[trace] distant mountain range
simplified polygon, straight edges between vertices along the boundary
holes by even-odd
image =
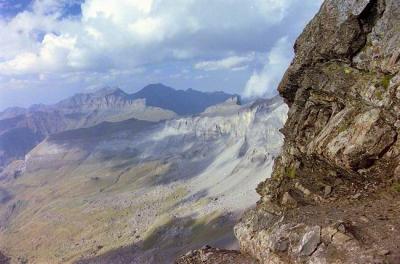
[[[181,90],[176,90],[162,84],[150,84],[138,92],[129,96],[132,99],[137,99],[141,98],[146,99],[146,103],[148,106],[159,107],[173,111],[179,115],[189,115],[198,114],[204,111],[207,107],[221,103],[234,96],[239,98],[239,96],[225,93],[220,91],[218,92],[201,92],[193,89]]]
[[[0,112],[0,168],[17,159],[22,159],[24,155],[39,143],[47,136],[56,133],[73,129],[91,127],[104,122],[115,122],[133,119],[154,122],[173,118],[179,115],[192,115],[201,113],[208,107],[225,101],[230,98],[239,96],[220,92],[214,92],[210,93],[197,91],[192,89],[184,90],[176,90],[162,84],[150,84],[135,94],[128,94],[117,88],[112,89],[108,88],[102,89],[92,93],[80,93],[52,105],[34,105],[28,108],[13,107]]]
[[[10,263],[67,263],[82,264],[105,263],[129,263],[152,264],[174,263],[174,259],[191,248],[207,245],[222,247],[234,245],[233,225],[237,222],[240,213],[252,206],[259,198],[255,190],[257,184],[271,174],[274,159],[279,153],[284,137],[279,131],[286,119],[287,107],[279,97],[256,101],[241,105],[238,97],[231,97],[221,103],[207,107],[203,112],[190,116],[179,116],[158,122],[152,122],[133,118],[115,122],[104,122],[90,127],[71,129],[49,135],[25,155],[25,159],[12,162],[0,174],[0,251],[11,258]],[[124,103],[117,100],[122,92],[116,89],[110,97],[110,90],[102,90],[93,95],[78,96],[59,103],[58,109],[64,109],[60,116],[68,110],[76,109],[85,113],[93,108],[102,113],[112,105],[116,108]],[[176,91],[182,95],[188,91]],[[21,142],[13,142],[15,147]],[[189,94],[198,93],[189,90]],[[172,102],[179,101],[172,97]],[[184,106],[178,104],[172,107]]]

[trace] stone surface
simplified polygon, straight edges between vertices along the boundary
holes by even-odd
[[[229,264],[233,263],[250,264],[257,264],[257,262],[249,257],[241,254],[237,251],[217,249],[206,246],[199,250],[191,251],[186,254],[178,259],[174,264]]]
[[[320,243],[320,234],[321,230],[319,226],[314,226],[316,227],[309,227],[306,229],[306,233],[302,237],[299,249],[299,254],[303,256],[309,256],[313,254],[319,245]]]
[[[324,192],[325,197],[326,196],[330,195],[332,191],[332,187],[328,185],[326,187],[325,185]]]
[[[282,131],[285,136],[285,143],[280,157],[276,160],[272,177],[259,185],[257,190],[261,197],[256,208],[247,212],[235,227],[235,234],[239,241],[242,253],[247,254],[263,263],[400,263],[400,211],[400,176],[398,165],[400,161],[400,143],[398,139],[400,125],[400,0],[326,0],[317,15],[307,26],[295,44],[295,58],[282,79],[278,89],[290,108],[287,121]]]
[[[287,192],[285,193],[284,194],[282,200],[282,204],[283,206],[292,207],[296,207],[297,205],[297,201]]]
[[[10,258],[6,256],[1,252],[0,253],[0,263],[2,264],[6,264],[10,263]]]
[[[398,140],[399,126],[394,125],[399,121],[400,98],[396,97],[399,93],[400,2],[395,0],[326,0],[318,14],[307,26],[295,45],[296,56],[279,86],[279,91],[290,107],[288,120],[284,127],[285,143],[281,155],[276,161],[272,178],[260,184],[257,189],[262,198],[255,209],[247,213],[234,229],[242,250],[264,263],[396,263],[386,255],[381,253],[383,248],[391,252],[399,253],[400,241],[395,237],[400,235],[398,220],[390,227],[380,221],[389,221],[386,202],[392,199],[399,201],[399,193],[391,191],[399,186],[397,166],[400,160],[400,146]],[[269,246],[276,240],[276,236],[286,237],[290,243],[284,253],[275,251]],[[372,216],[370,222],[360,218],[366,207]],[[287,206],[292,199],[296,201],[296,209]],[[259,222],[270,223],[262,228],[257,227]],[[345,224],[343,219],[353,219]],[[256,223],[248,219],[257,219]]]

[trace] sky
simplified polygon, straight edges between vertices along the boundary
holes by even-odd
[[[118,87],[128,92],[134,92],[151,83],[162,83],[178,89],[194,88],[203,91],[221,90],[247,97],[271,96],[275,94],[277,85],[293,57],[293,45],[296,38],[320,7],[322,0],[50,0],[0,0],[0,110],[12,106],[27,106],[38,103],[53,103],[79,92],[88,92],[105,87]]]

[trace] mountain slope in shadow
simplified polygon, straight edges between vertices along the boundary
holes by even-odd
[[[179,115],[197,114],[203,111],[206,107],[220,103],[233,96],[222,92],[207,93],[189,89],[185,91],[174,89],[161,84],[155,84],[147,86],[135,94],[128,94],[117,88],[105,88],[92,93],[80,93],[52,105],[34,105],[26,109],[16,107],[7,109],[0,113],[0,170],[15,159],[23,159],[24,155],[48,136],[59,132],[94,126],[104,122],[117,122],[131,119],[135,119],[153,122],[170,119]]]

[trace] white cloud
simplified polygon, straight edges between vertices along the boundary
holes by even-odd
[[[283,75],[291,61],[293,56],[293,48],[287,36],[283,38],[279,39],[269,53],[266,63],[260,71],[255,71],[247,82],[245,88],[243,95],[246,97],[269,96],[275,93],[278,85]]]
[[[81,5],[82,15],[79,19],[62,18],[63,9],[69,2],[65,0],[37,0],[33,2],[31,10],[22,12],[9,21],[0,21],[0,34],[7,37],[0,39],[0,74],[24,74],[28,72],[56,72],[60,70],[60,65],[66,65],[63,70],[99,70],[130,67],[169,60],[181,60],[204,57],[231,56],[220,61],[205,61],[195,66],[200,69],[211,70],[231,68],[238,70],[244,69],[248,57],[237,56],[237,54],[245,54],[263,48],[258,37],[272,30],[288,16],[292,7],[299,4],[294,0],[231,0],[227,1],[201,0],[122,0],[87,0]],[[39,35],[50,36],[55,34],[54,41],[69,39],[74,39],[73,48],[57,47],[51,48],[47,42],[38,40]],[[43,53],[50,49],[55,59],[46,58]],[[314,5],[312,0],[306,0],[303,6]],[[270,40],[265,39],[265,46]]]
[[[203,79],[207,77],[208,76],[202,75],[198,75],[194,77],[196,78],[194,79]]]
[[[232,56],[219,60],[212,60],[199,62],[194,65],[195,69],[208,71],[223,70],[229,69],[236,70],[240,70],[246,68],[248,63],[254,60],[254,53],[244,56]]]
[[[55,0],[37,0],[39,1],[34,1],[32,5],[32,10],[33,8],[34,13],[43,15],[50,14],[58,13],[63,6],[65,1]]]
[[[12,100],[5,100],[5,90],[10,90],[13,85],[20,88],[24,87],[28,90],[47,87],[78,91],[84,87],[96,85],[104,85],[139,88],[149,82],[168,82],[172,79],[171,85],[180,88],[192,87],[205,90],[220,89],[228,89],[232,92],[239,92],[244,86],[249,74],[259,63],[259,58],[271,50],[269,66],[279,67],[285,63],[274,62],[277,48],[270,50],[283,33],[288,36],[288,42],[292,42],[306,23],[318,9],[322,0],[227,0],[223,1],[207,0],[35,0],[24,10],[17,14],[0,14],[0,88],[3,100],[0,100],[0,108],[6,105],[13,105]],[[248,82],[245,94],[249,96],[260,94],[270,86],[271,91],[275,89],[277,77],[270,77],[281,75],[266,66],[263,70],[256,71]],[[80,16],[71,16],[67,7],[80,2],[82,12]],[[0,0],[0,6],[5,3],[9,7],[11,1]],[[182,69],[189,69],[187,73],[179,75]],[[208,74],[200,73],[195,69],[207,71]],[[228,83],[220,84],[223,79],[229,79]],[[10,92],[7,98],[14,98],[14,94]],[[287,58],[284,53],[278,60]]]
[[[69,66],[65,64],[70,51],[74,48],[77,38],[66,35],[57,36],[53,34],[46,34],[43,39],[41,47],[37,53],[29,52],[18,54],[14,59],[1,63],[0,64],[0,72],[4,74],[20,74],[41,73],[50,71],[55,72],[65,70]]]
[[[94,19],[100,17],[104,17],[110,19],[115,23],[122,23],[125,21],[130,20],[136,17],[149,15],[149,14],[153,7],[153,0],[117,0],[113,1],[105,0],[87,0],[83,6],[82,5],[83,20],[88,21],[86,20]]]
[[[266,19],[270,19],[274,21],[280,21],[284,18],[287,13],[288,8],[297,0],[261,0],[259,1],[255,1],[255,6],[258,11],[263,14],[264,14]]]

